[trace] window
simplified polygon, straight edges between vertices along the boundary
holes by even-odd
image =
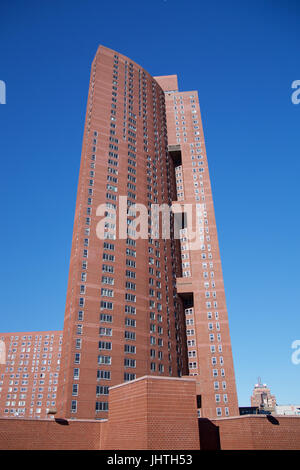
[[[104,249],[110,250],[114,251],[115,249],[115,245],[107,242],[104,242]]]
[[[99,341],[98,348],[99,346],[99,350],[112,350],[112,343],[110,342],[103,341]]]
[[[128,373],[124,373],[124,381],[128,381],[135,380],[136,376],[136,374]]]
[[[134,368],[136,367],[136,361],[135,359],[125,358],[124,359],[124,365],[125,367]]]
[[[103,264],[102,267],[102,272],[105,272],[114,273],[114,267],[109,265]]]
[[[101,296],[105,296],[112,297],[114,296],[114,291],[112,289],[102,288],[101,291]]]
[[[103,255],[103,260],[111,261],[114,262],[115,260],[115,256],[111,254],[107,253],[104,252]]]
[[[202,408],[202,397],[201,395],[197,395],[196,397],[197,407],[198,409]]]
[[[107,284],[114,285],[114,278],[106,276],[102,276],[102,283]]]
[[[136,313],[136,308],[132,306],[126,305],[125,306],[125,313],[131,314],[135,315]]]
[[[197,363],[195,362],[189,362],[189,369],[196,369],[197,367]]]
[[[104,314],[101,313],[100,316],[100,322],[103,322],[112,323],[113,319],[113,316],[112,315]]]
[[[193,329],[189,330],[186,330],[186,332],[187,336],[194,335],[195,334],[195,330]]]
[[[128,289],[132,290],[136,290],[136,284],[132,282],[126,281],[125,288]],[[126,271],[126,275],[127,273],[129,271]],[[129,272],[130,274],[130,271]]]
[[[110,328],[100,327],[99,330],[99,335],[102,336],[112,336],[112,329]]]
[[[136,327],[136,320],[134,319],[129,318],[125,318],[125,326],[134,327]]]
[[[155,358],[156,356],[156,351],[154,349],[150,349],[150,356],[151,358]]]
[[[126,353],[135,354],[136,352],[136,346],[125,344],[124,347],[124,352]]]
[[[128,301],[132,302],[136,302],[136,296],[132,294],[128,293],[125,293],[125,300]]]
[[[131,340],[135,341],[136,339],[136,333],[134,332],[129,331],[125,331],[124,334],[125,339]]]
[[[97,396],[102,395],[108,395],[109,393],[109,388],[108,386],[104,386],[98,385],[100,386],[96,386],[96,394]]]
[[[128,248],[126,248],[126,255],[136,257],[136,251]]]
[[[108,411],[108,402],[96,402],[95,410],[96,412],[103,411]]]
[[[104,309],[113,310],[113,304],[112,302],[102,301],[101,301],[100,305],[100,309],[102,310]]]
[[[111,356],[99,355],[98,358],[98,364],[102,364],[111,365]]]
[[[136,277],[136,273],[134,271],[126,270],[126,277],[132,278],[135,279]],[[131,260],[126,260],[126,264],[128,265]],[[136,262],[131,262],[134,263],[134,266],[132,267],[135,267],[135,263]],[[134,291],[135,289],[135,284],[134,286]]]
[[[79,364],[80,362],[80,353],[75,353],[75,357],[74,362],[75,364]]]
[[[71,411],[72,413],[76,413],[77,411],[77,402],[76,400],[72,400],[71,403]],[[36,412],[38,412],[37,410]]]
[[[111,373],[110,371],[102,370],[97,370],[97,379],[100,380],[98,379],[110,380],[111,378]]]
[[[188,357],[196,357],[196,350],[191,350],[189,351],[188,352]]]

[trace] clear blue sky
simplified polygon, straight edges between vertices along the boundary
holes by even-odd
[[[253,385],[259,374],[282,404],[300,402],[300,367],[291,363],[291,341],[300,338],[299,237],[300,106],[291,102],[291,83],[300,78],[300,3],[287,0],[202,1],[176,0],[129,1],[67,0],[20,1],[2,0],[0,10],[0,78],[7,84],[7,104],[0,107],[1,203],[2,223],[0,244],[2,253],[1,286],[1,332],[62,329],[76,193],[90,66],[98,45],[102,44],[128,56],[154,75],[178,74],[180,90],[198,90],[199,94],[213,190],[228,307],[240,405],[248,405]]]

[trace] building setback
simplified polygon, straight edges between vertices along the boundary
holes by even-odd
[[[55,409],[57,405],[57,393],[62,342],[62,331],[56,331],[36,332],[6,333],[0,334],[0,341],[3,348],[3,359],[0,363],[0,417],[46,418],[48,410]]]
[[[190,375],[196,377],[198,416],[209,417],[238,415],[237,398],[222,274],[213,206],[197,92],[178,92],[176,76],[152,77],[140,66],[121,54],[100,46],[92,64],[76,204],[65,315],[62,357],[58,396],[58,415],[67,418],[107,418],[109,387],[139,378],[145,375],[175,377]],[[182,207],[185,214],[189,211],[183,204],[190,204],[194,210],[193,229],[197,231],[197,244],[188,242],[190,218],[175,215],[170,217],[170,236],[162,235],[158,221],[153,219],[153,204],[171,206],[173,202]],[[173,231],[175,221],[179,229],[180,241]],[[133,204],[141,204],[145,210],[136,211]],[[140,225],[136,218],[143,212],[144,218]],[[143,230],[147,237],[136,238]],[[126,221],[122,226],[119,222],[120,216]]]

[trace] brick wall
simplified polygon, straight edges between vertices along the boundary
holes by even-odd
[[[293,417],[283,416],[277,417],[261,415],[245,416],[232,418],[228,418],[212,420],[213,424],[218,427],[219,432],[221,449],[224,450],[275,450],[300,450],[300,417]]]
[[[98,450],[100,445],[101,433],[105,429],[106,422],[92,421],[64,421],[60,424],[54,420],[51,419],[45,420],[12,418],[4,418],[0,420],[0,449],[3,450],[90,450]]]
[[[195,450],[199,449],[199,435],[197,423],[196,381],[189,379],[154,380],[148,381],[148,449],[180,449]]]
[[[106,449],[195,449],[199,449],[199,436],[197,424],[196,395],[196,384],[193,379],[161,378],[146,376],[140,379],[110,389],[110,408],[108,421],[109,425],[107,431],[108,439],[105,446]]]
[[[109,428],[107,434],[107,439],[104,445],[106,449],[147,449],[147,383],[144,381],[136,381],[122,386],[110,389],[109,402]]]

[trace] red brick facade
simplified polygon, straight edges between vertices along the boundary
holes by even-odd
[[[70,420],[67,425],[61,424],[52,419],[42,419],[38,420],[34,419],[16,418],[0,419],[0,450],[99,450],[100,448],[102,425],[99,421],[91,421],[87,420],[83,421],[78,420],[74,421]]]
[[[58,395],[58,410],[61,416],[79,418],[107,418],[107,388],[147,374],[176,377],[187,373],[187,362],[184,313],[181,300],[175,289],[176,276],[181,272],[179,242],[173,238],[164,240],[148,238],[148,214],[152,203],[167,204],[176,199],[176,188],[174,164],[167,151],[167,135],[164,92],[155,80],[140,66],[121,54],[100,46],[92,65],[75,214],[65,315],[61,373]],[[130,209],[132,203],[143,204],[146,210],[146,238],[133,240],[131,235],[135,230]],[[96,211],[104,203],[108,217],[106,236],[113,238],[100,239],[97,231],[104,214]],[[125,238],[119,237],[119,214],[125,215]],[[127,196],[127,206],[120,208],[120,196]]]
[[[234,416],[238,414],[238,405],[227,310],[212,193],[199,100],[197,91],[182,91],[178,90],[177,75],[154,77],[164,90],[165,94],[169,150],[180,148],[181,162],[176,168],[177,198],[183,206],[188,203],[194,208],[192,229],[197,235],[197,242],[186,243],[184,232],[181,241],[182,275],[176,279],[177,292],[193,304],[185,310],[189,367],[189,375],[196,378],[198,385],[198,392],[201,396],[201,408],[198,415],[212,419],[217,416]]]
[[[108,438],[105,449],[184,449],[195,450],[199,449],[199,444],[196,403],[196,384],[194,379],[145,377],[132,382],[113,387],[110,391],[110,409],[108,419]]]
[[[268,415],[248,415],[231,418],[212,420],[212,423],[219,428],[220,442],[222,450],[300,450],[300,417],[275,417]]]

